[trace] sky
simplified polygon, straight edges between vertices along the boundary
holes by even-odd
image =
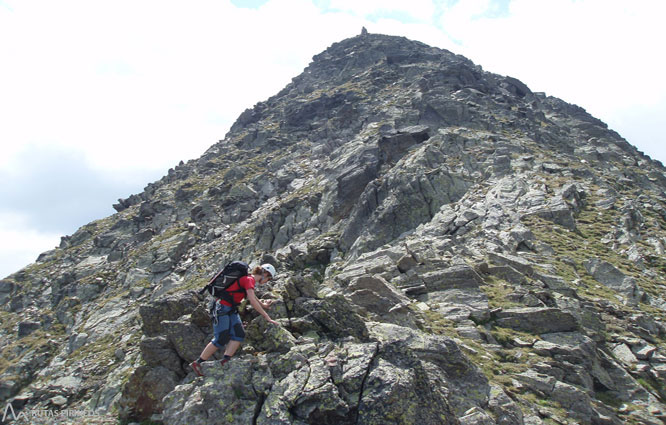
[[[516,77],[533,89],[581,106],[648,155],[666,164],[666,86],[664,54],[666,3],[660,0],[360,0],[130,0],[0,0],[0,277],[4,277],[35,261],[38,255],[59,245],[61,236],[70,235],[86,223],[115,213],[111,205],[157,180],[180,162],[196,158],[225,135],[240,113],[280,91],[311,62],[312,57],[338,41],[359,34],[364,25],[369,32],[403,36],[463,55],[489,72]]]

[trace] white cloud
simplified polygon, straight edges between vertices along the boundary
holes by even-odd
[[[510,75],[521,79],[534,90],[543,91],[583,107],[606,122],[616,116],[613,111],[646,105],[655,106],[664,101],[666,82],[662,77],[665,59],[661,51],[660,40],[666,39],[666,31],[661,21],[666,9],[666,3],[646,0],[633,2],[588,0],[557,0],[545,1],[515,0],[510,3],[508,15],[496,18],[483,17],[484,11],[493,6],[489,0],[459,2],[444,13],[441,24],[454,38],[461,41],[460,52],[492,72]]]
[[[272,0],[256,9],[241,9],[223,1],[204,0],[188,4],[155,1],[102,3],[74,0],[59,2],[22,0],[8,3],[12,11],[0,8],[0,39],[13,41],[0,44],[0,54],[7,65],[0,68],[0,113],[7,122],[0,131],[3,140],[0,163],[8,166],[19,145],[60,145],[81,150],[94,166],[115,171],[144,168],[165,170],[182,160],[196,157],[219,139],[242,110],[276,93],[306,66],[311,56],[338,40],[357,34],[364,25],[372,32],[403,35],[465,55],[488,70],[517,77],[536,89],[579,104],[603,119],[617,109],[664,101],[663,56],[654,50],[664,31],[658,20],[664,10],[660,2],[574,1],[511,1],[507,14],[489,19],[488,12],[497,8],[496,2],[488,0],[464,0],[449,6],[426,0],[352,2],[348,0],[331,0],[328,7],[338,13],[324,13],[307,0]],[[389,12],[406,18],[404,23],[392,15],[368,21],[369,17]],[[441,11],[441,26],[430,24]],[[455,45],[446,34],[461,43]]]
[[[331,0],[329,6],[331,9],[343,11],[358,16],[366,18],[374,15],[391,14],[400,14],[404,20],[417,20],[425,22],[430,22],[436,10],[434,2],[430,0],[413,0],[406,2],[403,0],[366,0],[362,1],[354,0]]]
[[[0,213],[0,239],[2,242],[0,245],[0,278],[3,278],[31,263],[36,261],[38,253],[44,252],[54,248],[60,243],[60,235],[49,233],[44,233],[36,231],[29,226],[20,215]]]
[[[10,125],[0,130],[4,140],[14,140],[13,144],[60,145],[81,149],[95,166],[116,170],[145,167],[169,168],[180,159],[194,158],[222,137],[235,118],[246,108],[276,93],[306,66],[310,58],[333,42],[360,31],[361,22],[335,13],[323,15],[308,1],[299,0],[290,2],[272,1],[255,10],[235,8],[227,2],[205,1],[181,6],[173,2],[124,2],[102,3],[82,1],[50,2],[15,2],[13,13],[5,13],[0,20],[0,39],[16,41],[0,47],[0,55],[11,60],[0,71],[0,87],[6,95],[0,102],[0,112]],[[6,165],[16,150],[6,145],[1,152]]]

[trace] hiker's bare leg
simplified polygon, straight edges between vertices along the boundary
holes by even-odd
[[[211,357],[218,349],[217,345],[216,347],[211,341],[204,349],[201,354],[200,356],[204,361]]]
[[[240,346],[241,342],[239,341],[231,340],[227,345],[224,355],[233,356],[237,350]]]

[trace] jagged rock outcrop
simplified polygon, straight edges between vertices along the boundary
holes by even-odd
[[[87,224],[28,267],[0,281],[1,348],[0,398],[16,408],[86,408],[115,420],[151,420],[165,423],[354,424],[538,424],[542,423],[657,424],[666,419],[666,267],[666,170],[581,108],[531,90],[517,79],[489,73],[465,58],[412,40],[363,32],[324,51],[282,91],[241,114],[227,135],[198,159],[179,164],[163,178],[115,205],[118,214]],[[188,367],[212,335],[206,300],[195,292],[226,260],[239,259],[277,264],[281,279],[259,290],[259,296],[276,300],[270,313],[281,325],[272,327],[248,307],[242,311],[248,337],[237,357],[223,367],[213,361],[204,364],[205,378],[196,378]]]

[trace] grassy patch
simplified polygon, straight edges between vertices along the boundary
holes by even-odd
[[[502,308],[523,307],[522,304],[509,300],[508,296],[514,292],[514,287],[510,284],[502,279],[492,276],[486,276],[484,280],[485,284],[479,288],[488,298],[488,303],[490,308]]]
[[[539,335],[535,335],[528,333],[508,328],[494,326],[491,330],[491,334],[499,344],[506,348],[508,347],[511,348],[515,347],[516,340],[520,340],[526,342],[533,342],[540,339]]]
[[[105,369],[110,365],[117,362],[115,355],[115,350],[124,346],[120,343],[126,335],[131,333],[131,337],[126,341],[124,345],[129,347],[138,346],[142,333],[139,329],[132,330],[128,324],[117,329],[113,332],[104,335],[92,342],[88,342],[70,354],[67,359],[68,364],[76,362],[88,362],[101,368],[93,367],[88,368],[96,373],[105,375],[109,372]]]
[[[197,291],[204,287],[208,282],[212,276],[205,275],[207,276],[198,276],[192,277],[186,280],[183,284],[175,286],[167,291],[166,294],[173,294],[183,292],[189,290],[195,290]]]
[[[435,310],[420,311],[417,307],[410,305],[410,309],[422,317],[422,331],[429,333],[429,334],[450,336],[457,336],[454,322]]]
[[[663,383],[654,379],[637,378],[637,382],[647,390],[658,396],[662,402],[666,399],[666,389]]]
[[[601,391],[595,393],[595,398],[604,404],[615,408],[619,408],[624,402],[611,392],[609,391]]]
[[[42,353],[46,352],[53,354],[59,347],[58,341],[64,336],[64,327],[59,324],[51,326],[48,330],[38,329],[26,336],[18,338],[0,350],[0,374],[4,373],[10,365],[15,365],[26,353],[33,351]]]

